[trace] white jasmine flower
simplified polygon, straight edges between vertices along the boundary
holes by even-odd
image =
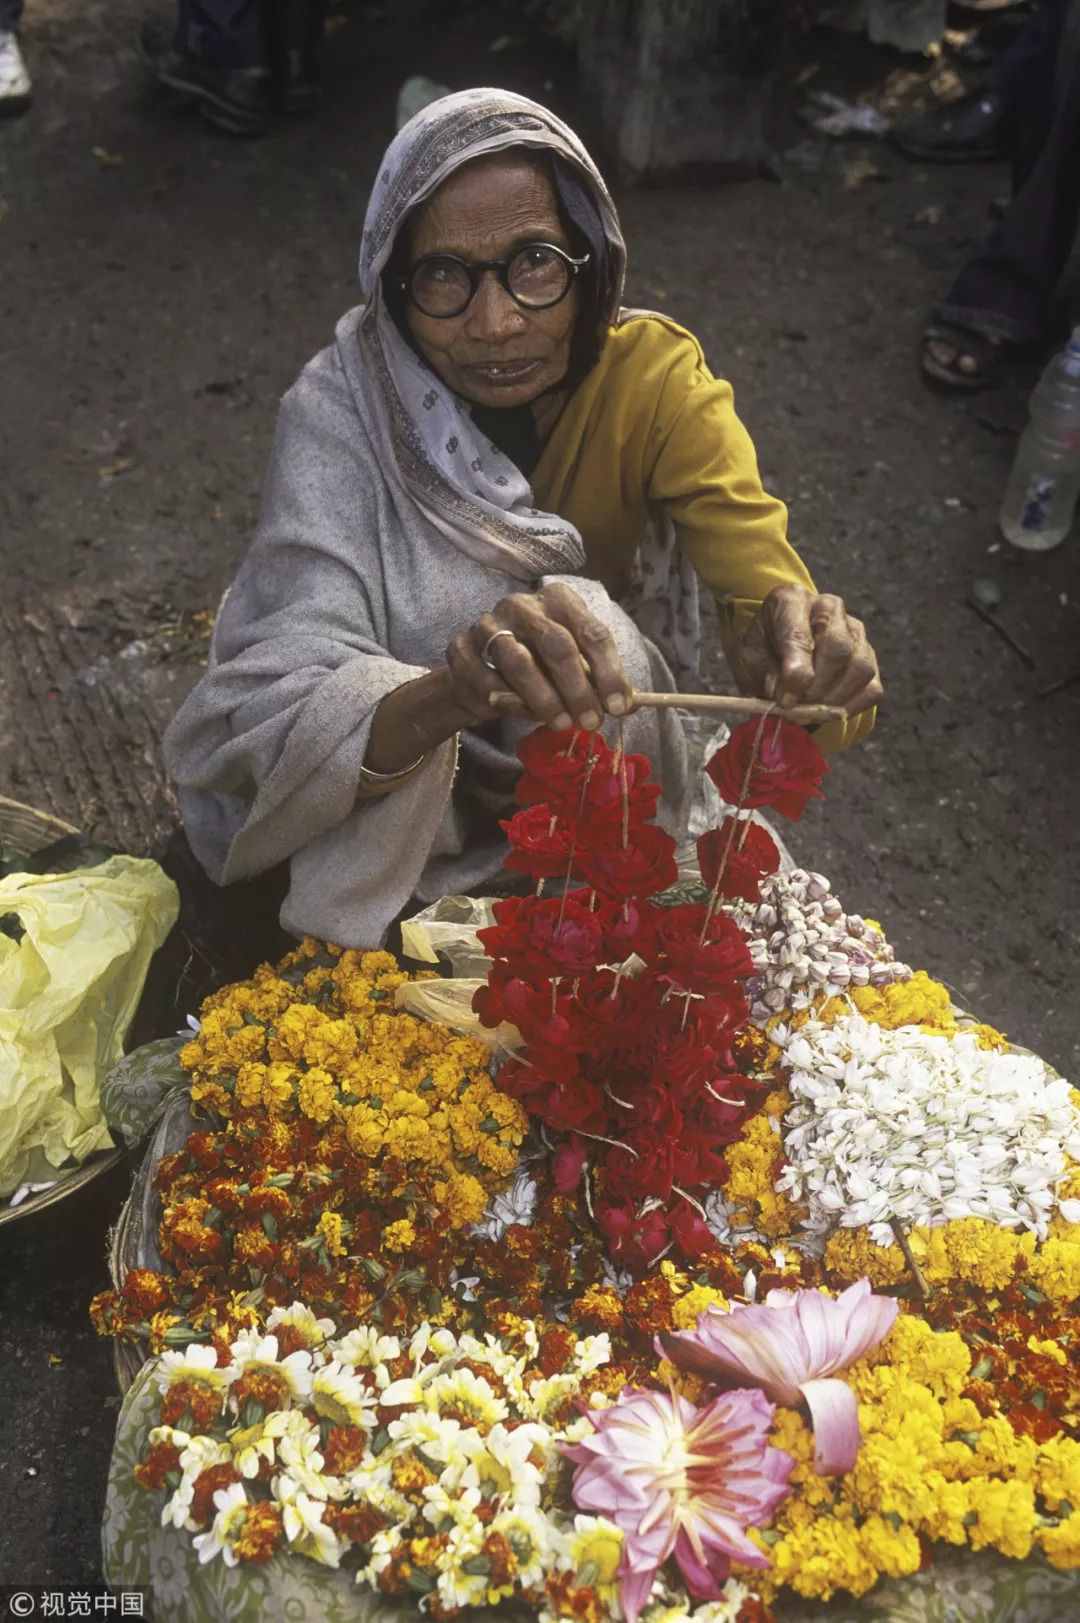
[[[973,1215],[1009,1227],[1026,1227],[1043,1239],[1057,1204],[1054,1192],[1070,1161],[1080,1158],[1080,1114],[1072,1103],[1070,1086],[1032,1055],[983,1050],[971,1032],[945,1037],[909,1025],[890,1031],[853,1014],[828,1026],[812,1021],[788,1042],[785,1055],[794,1102],[784,1125],[786,1165],[777,1187],[809,1206],[809,1229],[820,1233],[833,1226],[868,1227],[876,1244],[892,1243],[891,1219],[927,1227]]]
[[[517,1225],[528,1226],[532,1224],[537,1196],[537,1185],[527,1170],[519,1167],[509,1188],[495,1196],[481,1223],[473,1227],[469,1232],[475,1236],[496,1242],[500,1240],[508,1227]]]

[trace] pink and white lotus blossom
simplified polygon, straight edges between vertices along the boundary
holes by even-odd
[[[658,1336],[655,1347],[673,1363],[727,1389],[759,1386],[774,1403],[787,1407],[808,1406],[815,1433],[815,1470],[822,1475],[843,1474],[853,1467],[859,1446],[858,1412],[854,1392],[846,1382],[831,1378],[875,1348],[890,1329],[898,1313],[897,1301],[873,1294],[865,1277],[834,1298],[815,1290],[770,1290],[763,1305],[738,1305],[727,1312],[711,1306],[699,1317],[696,1330]]]
[[[768,1560],[746,1535],[746,1528],[765,1525],[788,1492],[787,1478],[795,1462],[789,1454],[768,1444],[768,1429],[774,1410],[760,1391],[724,1392],[701,1410],[677,1394],[627,1388],[611,1408],[588,1414],[595,1431],[563,1452],[577,1464],[571,1493],[580,1509],[600,1512],[624,1531],[623,1553],[618,1572],[621,1600],[629,1623],[635,1623],[651,1592],[659,1568],[673,1554],[690,1594],[699,1599],[718,1599],[733,1557],[751,1566],[768,1567]]]

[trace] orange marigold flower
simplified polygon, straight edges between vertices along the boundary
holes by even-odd
[[[391,1475],[395,1487],[404,1494],[421,1494],[423,1489],[434,1484],[439,1479],[414,1452],[410,1451],[396,1458],[392,1464]]]
[[[213,1499],[214,1493],[242,1480],[231,1464],[226,1463],[209,1467],[200,1473],[195,1482],[190,1512],[191,1518],[199,1527],[206,1527],[215,1514]]]
[[[169,1299],[169,1292],[166,1284],[162,1277],[149,1269],[139,1269],[128,1272],[121,1294],[146,1317],[162,1308]]]
[[[554,1327],[544,1332],[540,1339],[538,1362],[543,1375],[547,1377],[563,1371],[570,1365],[577,1338],[576,1334],[561,1327]]]
[[[267,1500],[256,1502],[250,1506],[240,1534],[233,1546],[238,1558],[256,1564],[266,1564],[276,1552],[281,1541],[283,1530],[281,1513],[277,1506]]]
[[[146,1457],[134,1470],[134,1477],[139,1486],[147,1491],[155,1491],[164,1485],[166,1477],[171,1473],[180,1469],[180,1451],[173,1443],[158,1442],[152,1445]]]
[[[329,1503],[324,1511],[323,1520],[339,1537],[346,1538],[355,1544],[362,1545],[367,1543],[388,1525],[388,1519],[382,1512],[367,1504],[352,1504],[342,1505]]]
[[[362,1463],[367,1447],[367,1433],[361,1428],[353,1426],[334,1426],[329,1430],[323,1451],[325,1470],[331,1476],[343,1475],[354,1470]]]

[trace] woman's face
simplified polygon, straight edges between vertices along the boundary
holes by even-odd
[[[572,338],[580,297],[576,281],[560,304],[533,311],[519,306],[491,272],[482,276],[474,297],[460,316],[442,319],[426,316],[409,301],[405,317],[418,348],[445,384],[461,396],[485,406],[513,407],[527,404],[559,384],[569,370]],[[513,152],[474,160],[453,173],[408,221],[410,264],[431,253],[451,253],[468,260],[508,260],[524,243],[542,241],[572,251],[559,219],[555,195],[548,177],[524,157]]]

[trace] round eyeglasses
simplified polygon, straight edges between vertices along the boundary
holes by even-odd
[[[452,254],[433,254],[422,257],[398,283],[421,313],[438,320],[461,316],[475,295],[482,273],[493,270],[502,286],[519,306],[528,309],[547,309],[563,300],[579,272],[589,263],[590,254],[575,258],[553,244],[538,242],[526,244],[507,260],[470,261]]]

